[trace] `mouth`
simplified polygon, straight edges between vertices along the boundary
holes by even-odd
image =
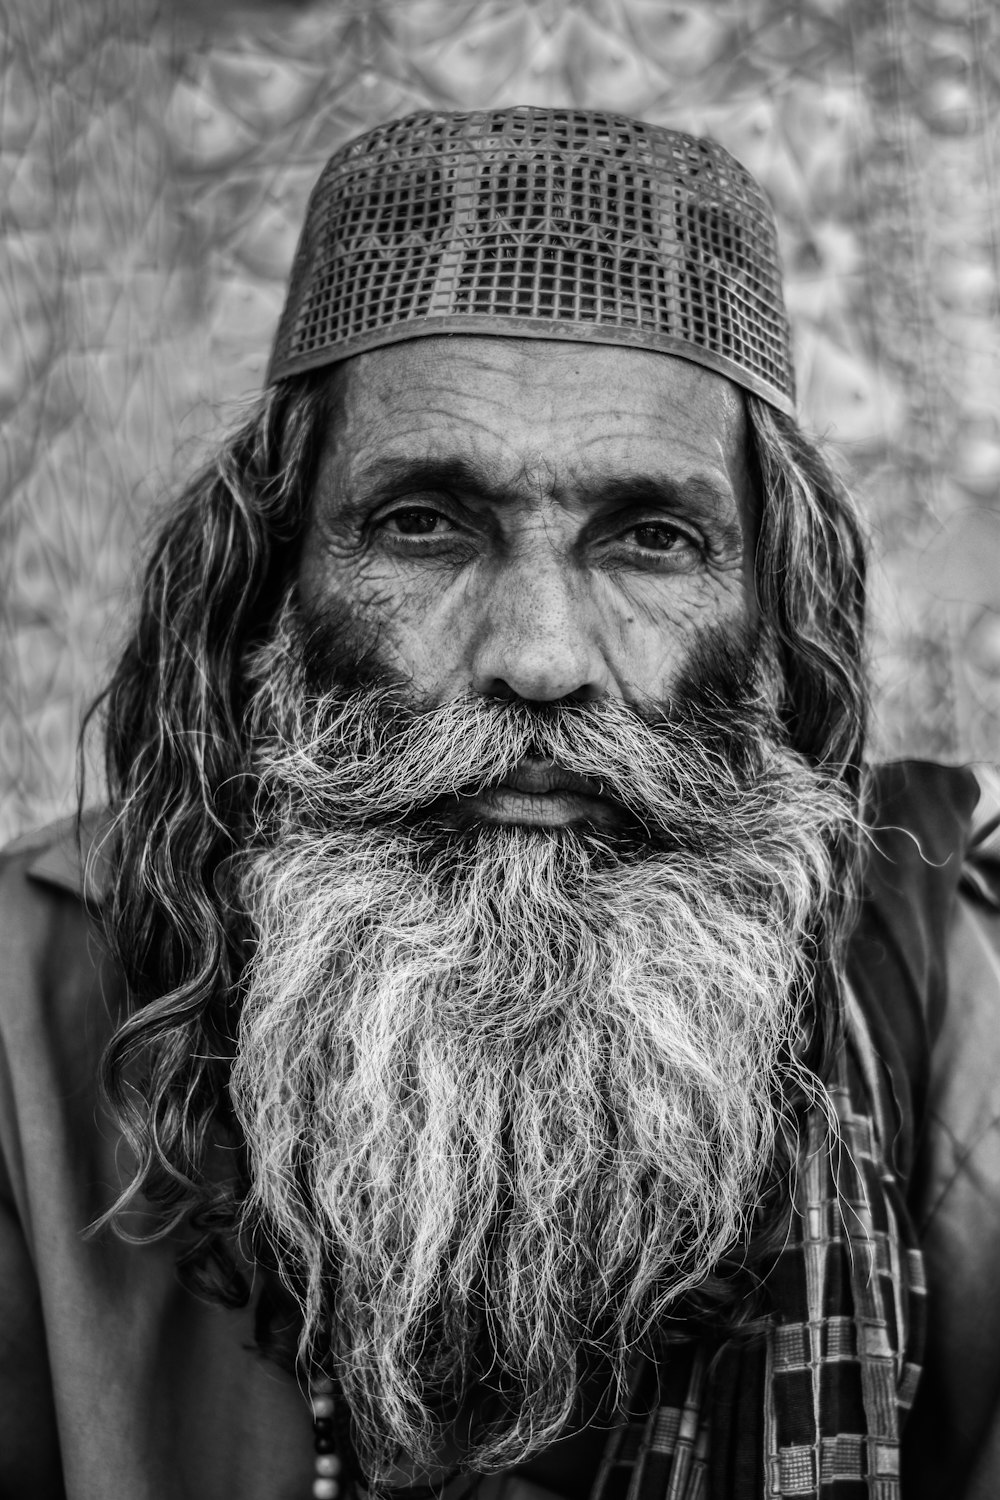
[[[499,783],[496,789],[531,796],[542,796],[560,793],[569,793],[591,798],[603,798],[603,789],[599,784],[544,760],[529,757],[520,762],[516,768]]]
[[[473,819],[498,824],[516,824],[539,827],[557,827],[583,821],[601,827],[620,827],[624,819],[623,810],[605,796],[600,784],[540,759],[526,758],[498,784],[456,797],[460,817],[464,820]]]

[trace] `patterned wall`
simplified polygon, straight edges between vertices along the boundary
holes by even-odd
[[[997,158],[1000,153],[998,11],[992,0],[340,0],[229,5],[217,0],[1,0],[0,28],[0,834],[14,833],[71,805],[76,725],[122,630],[137,546],[161,500],[258,389],[308,188],[329,152],[347,137],[383,118],[428,104],[454,108],[518,102],[606,106],[716,136],[764,181],[779,215],[806,425],[823,436],[861,495],[877,549],[874,653],[879,689],[878,751],[996,758],[1000,707],[1000,412]]]

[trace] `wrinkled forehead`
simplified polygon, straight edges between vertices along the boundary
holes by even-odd
[[[545,494],[555,499],[584,500],[612,487],[619,493],[631,484],[682,484],[743,511],[749,504],[748,426],[743,394],[729,379],[681,358],[615,346],[453,335],[404,342],[369,351],[343,362],[330,377],[335,399],[322,468],[321,491],[342,497],[421,478],[449,468],[480,491],[499,498]]]

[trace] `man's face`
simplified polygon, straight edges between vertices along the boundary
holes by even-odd
[[[750,505],[741,399],[726,381],[680,360],[637,351],[508,340],[431,338],[376,351],[345,366],[298,580],[246,667],[261,821],[241,871],[240,899],[256,935],[230,1089],[251,1156],[251,1205],[308,1289],[302,1308],[306,1341],[333,1345],[371,1475],[387,1478],[400,1451],[435,1474],[442,1450],[457,1442],[472,1470],[510,1467],[563,1431],[592,1358],[624,1389],[632,1347],[744,1243],[770,1172],[783,1169],[788,1103],[816,1088],[799,1059],[806,978],[833,888],[828,852],[845,816],[840,799],[783,740],[756,645],[747,565]]]
[[[747,535],[751,513],[743,403],[732,383],[685,360],[638,350],[522,339],[455,336],[413,340],[357,356],[342,371],[341,404],[321,467],[299,577],[306,619],[320,620],[327,606],[352,613],[361,641],[373,650],[379,666],[423,704],[438,704],[469,695],[544,703],[614,698],[635,705],[667,702],[698,641],[707,630],[741,626],[750,618]],[[527,768],[516,784],[494,790],[474,812],[485,820],[551,825],[585,816],[603,822],[595,799],[546,784],[543,770]]]

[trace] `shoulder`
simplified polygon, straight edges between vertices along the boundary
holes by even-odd
[[[0,893],[5,905],[38,896],[43,890],[62,891],[91,906],[99,905],[102,881],[104,838],[109,820],[106,811],[97,807],[79,816],[70,816],[46,826],[26,833],[0,849]]]
[[[968,852],[976,840],[983,792],[979,777],[971,768],[908,760],[876,766],[871,771],[864,812],[868,843],[864,877],[864,915],[877,915],[883,935],[904,943],[916,981],[928,988],[929,1020],[933,1029],[943,999],[941,969],[952,909],[962,881]]]
[[[945,949],[947,998],[934,1036],[919,1182],[921,1229],[926,1230],[961,1198],[976,1199],[1000,1236],[1000,776],[993,770],[977,772],[981,794],[965,851],[957,898],[951,910]]]
[[[95,917],[100,901],[100,853],[105,820],[99,812],[79,820],[70,818],[17,840],[0,853],[0,1024],[8,1035],[23,1030],[41,1008],[50,1023],[59,1022],[60,1035],[73,1026],[74,1014],[98,982],[108,979]],[[104,986],[110,1000],[114,986]]]
[[[1000,776],[989,768],[975,771],[978,799],[965,833],[960,872],[948,910],[941,963],[946,987],[931,1039],[927,1084],[909,1200],[925,1258],[928,1289],[925,1371],[908,1431],[907,1483],[914,1496],[994,1494],[1000,1481],[1000,1407],[996,1396],[1000,1367],[1000,1303],[995,1272],[1000,1254]]]
[[[910,760],[872,767],[864,810],[866,838],[862,898],[847,957],[848,978],[871,1031],[873,1043],[886,1071],[897,1112],[892,1164],[904,1179],[911,1175],[917,1122],[924,1118],[930,1081],[931,1054],[944,1019],[948,993],[948,947],[980,797],[979,783],[970,769]]]
[[[70,819],[17,840],[0,854],[0,1178],[0,1196],[9,1196],[24,1216],[33,1178],[56,1155],[85,1169],[96,1151],[95,1130],[100,1114],[98,1079],[100,1058],[123,1010],[122,986],[104,951],[94,915],[99,899],[98,854],[103,821],[99,813],[81,821]]]

